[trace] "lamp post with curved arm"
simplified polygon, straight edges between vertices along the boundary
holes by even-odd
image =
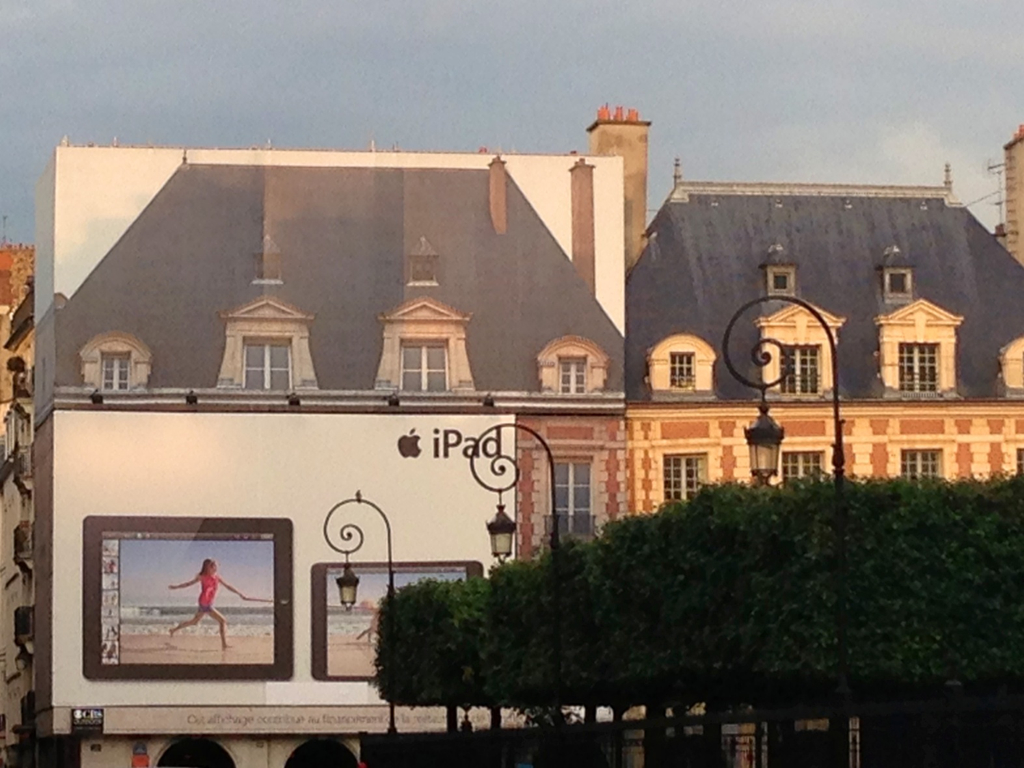
[[[394,672],[394,619],[393,602],[395,590],[391,524],[387,516],[377,504],[362,497],[361,492],[357,490],[354,497],[342,501],[334,505],[328,512],[324,522],[323,531],[326,542],[333,550],[345,556],[345,563],[342,575],[336,579],[343,606],[348,610],[355,604],[359,580],[351,568],[349,558],[362,547],[365,539],[362,529],[354,523],[344,523],[332,534],[331,521],[333,516],[343,508],[353,504],[369,507],[379,515],[385,525],[387,544],[388,590],[386,595],[389,644],[388,667],[392,676]],[[388,734],[396,734],[395,707],[393,699],[389,697],[389,719]]]
[[[836,538],[837,600],[836,628],[838,652],[837,692],[845,702],[850,693],[848,682],[847,613],[847,575],[846,508],[843,496],[845,469],[842,422],[840,408],[837,346],[834,332],[820,311],[807,301],[792,296],[774,295],[760,297],[743,304],[734,314],[727,325],[722,342],[723,361],[731,375],[738,381],[749,387],[760,391],[761,398],[759,408],[761,415],[755,423],[745,431],[751,450],[753,474],[764,482],[775,472],[775,467],[755,466],[753,462],[756,447],[755,442],[773,422],[768,414],[767,390],[780,384],[786,376],[785,365],[786,350],[784,345],[776,339],[762,338],[755,343],[750,353],[753,364],[762,369],[772,361],[772,354],[765,347],[774,346],[780,354],[780,376],[774,380],[754,381],[737,370],[729,356],[729,344],[733,328],[744,313],[757,305],[778,301],[798,306],[806,310],[819,324],[825,332],[831,356],[832,400],[834,438],[832,462],[835,503],[834,521]],[[778,449],[783,437],[782,429],[776,425],[778,432],[775,447],[775,459],[777,467]]]
[[[477,450],[470,455],[470,468],[475,481],[482,487],[498,494],[497,515],[487,526],[492,543],[492,552],[501,562],[510,554],[516,528],[515,524],[504,511],[503,494],[509,490],[514,494],[521,476],[521,470],[515,455],[502,454],[500,438],[496,455],[488,457],[490,480],[480,476],[476,463],[488,437],[501,435],[503,429],[517,430],[527,433],[536,440],[544,451],[548,461],[551,516],[551,530],[549,540],[552,562],[552,599],[554,607],[553,646],[555,713],[556,724],[561,722],[561,692],[562,688],[560,594],[561,588],[558,555],[560,547],[560,518],[557,507],[555,461],[550,446],[540,433],[532,428],[517,422],[503,422],[489,428],[477,437]]]

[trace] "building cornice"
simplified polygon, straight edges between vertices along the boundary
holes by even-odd
[[[371,413],[394,414],[424,413],[497,413],[571,415],[623,415],[626,400],[621,392],[574,395],[553,395],[549,393],[513,392],[429,393],[390,391],[304,390],[297,393],[215,389],[163,389],[116,392],[103,392],[83,387],[58,387],[55,392],[52,410],[91,410],[197,412]]]
[[[947,186],[911,185],[877,185],[831,184],[789,182],[734,182],[680,181],[675,185],[666,202],[689,202],[689,195],[720,196],[778,196],[857,198],[892,198],[921,200],[942,199],[949,207],[959,207],[963,205]]]

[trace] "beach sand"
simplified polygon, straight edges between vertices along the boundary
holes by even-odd
[[[371,678],[374,674],[375,645],[364,638],[357,640],[354,635],[346,635],[338,634],[329,636],[327,671],[328,676],[335,677],[352,677]]]
[[[228,636],[229,649],[222,649],[219,636],[208,636],[188,635],[186,629],[173,635],[138,635],[122,634],[120,638],[120,664],[272,664],[274,660],[274,645],[272,636],[238,637]]]

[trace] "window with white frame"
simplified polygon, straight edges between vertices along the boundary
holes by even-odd
[[[902,450],[901,455],[901,476],[906,479],[914,480],[924,478],[940,478],[942,474],[942,450],[914,450]]]
[[[820,359],[820,346],[786,346],[783,351],[783,377],[780,383],[780,391],[789,394],[805,394],[818,393],[820,389],[819,363]]]
[[[938,391],[939,369],[939,344],[901,343],[899,347],[899,389],[903,392],[934,392]]]
[[[559,358],[559,390],[561,394],[582,394],[586,392],[586,376],[587,362],[586,358]]]
[[[823,458],[823,452],[793,451],[795,452],[783,452],[781,461],[783,482],[795,480],[807,477],[816,477],[822,474]]]
[[[559,522],[559,532],[581,536],[588,536],[592,534],[592,490],[591,483],[592,475],[590,462],[557,462],[554,467],[555,475],[555,509]]]
[[[443,344],[422,344],[402,343],[401,372],[402,391],[441,392],[448,390],[447,373],[447,350]]]
[[[285,344],[251,341],[244,343],[244,388],[250,390],[291,390],[291,360],[290,347]]]
[[[129,353],[101,353],[101,359],[102,389],[108,391],[124,391],[130,389],[130,375],[131,357]]]
[[[695,354],[691,352],[670,352],[670,385],[672,389],[693,391],[696,387],[695,362]]]
[[[707,459],[705,454],[694,455],[666,455],[663,460],[663,474],[664,496],[665,501],[671,501],[688,499],[694,496],[706,480],[706,469]]]
[[[112,331],[93,336],[79,351],[83,384],[97,389],[114,392],[143,389],[147,387],[151,369],[152,355],[149,349],[140,339],[126,332]]]

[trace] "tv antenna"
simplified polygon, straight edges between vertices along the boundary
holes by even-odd
[[[1005,163],[996,163],[990,160],[988,160],[986,169],[989,174],[997,176],[997,189],[995,193],[998,197],[992,204],[998,206],[1000,223],[1004,223],[1004,189],[1003,178],[1005,167]]]

